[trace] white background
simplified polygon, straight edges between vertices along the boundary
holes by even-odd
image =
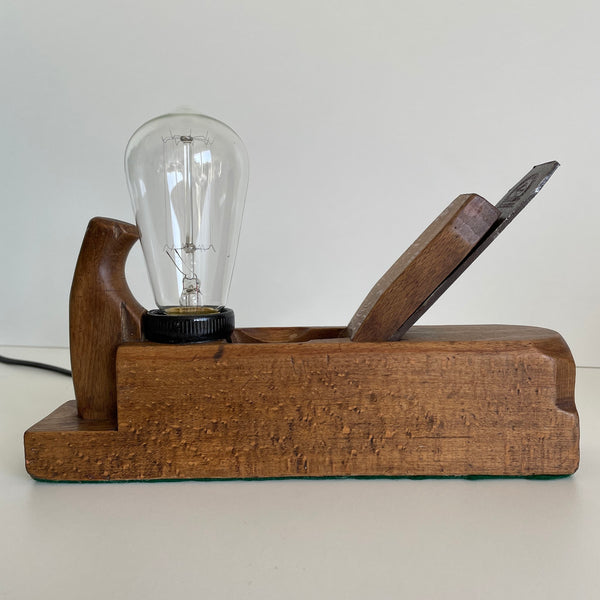
[[[554,159],[563,164],[537,199],[424,318],[425,323],[507,323],[540,325],[560,331],[572,348],[578,365],[600,366],[600,319],[597,224],[600,216],[596,165],[599,159],[598,112],[600,105],[598,3],[591,1],[328,1],[156,1],[4,0],[0,6],[0,117],[2,178],[0,344],[65,346],[68,341],[68,290],[86,221],[96,215],[133,219],[121,161],[130,134],[145,120],[184,104],[229,123],[246,143],[251,158],[251,181],[229,305],[236,311],[238,325],[339,325],[348,321],[372,285],[440,211],[459,193],[478,192],[494,204],[532,165]],[[140,251],[136,248],[128,267],[131,287],[145,306],[153,304]]]

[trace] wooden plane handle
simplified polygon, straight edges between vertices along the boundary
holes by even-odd
[[[498,209],[477,194],[466,194],[458,197],[442,212],[381,278],[371,290],[351,320],[343,335],[356,342],[377,342],[389,340],[399,328],[449,274],[453,271],[496,222],[500,214]]]
[[[138,230],[134,225],[120,221],[97,217],[90,220],[81,248],[75,270],[70,297],[70,349],[73,380],[79,416],[89,420],[113,420],[116,416],[116,370],[115,361],[117,345],[125,341],[141,341],[141,316],[145,310],[134,298],[125,280],[125,263],[131,247],[139,238]]]

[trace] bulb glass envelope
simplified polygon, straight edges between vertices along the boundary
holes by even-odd
[[[200,312],[224,306],[227,300],[238,242],[248,180],[248,159],[247,152],[239,136],[225,124],[210,117],[189,113],[164,115],[150,120],[139,128],[130,139],[125,152],[125,170],[143,250],[156,302],[159,308],[167,312]]]

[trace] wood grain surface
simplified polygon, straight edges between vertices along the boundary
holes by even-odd
[[[350,321],[345,334],[356,342],[388,341],[410,316],[452,272],[491,228],[500,215],[499,211],[484,199],[476,194],[465,194],[456,198],[400,257],[373,287]]]
[[[575,367],[567,345],[557,333],[540,328],[501,326],[416,327],[400,342],[356,344],[340,338],[296,343],[284,342],[209,343],[177,346],[145,343],[121,344],[117,353],[118,422],[80,419],[73,402],[65,405],[25,433],[26,465],[34,478],[61,481],[142,480],[168,479],[372,476],[559,475],[574,473],[579,463],[579,424],[573,396]],[[252,330],[246,339],[293,338],[307,333],[304,329],[279,330],[271,337],[266,330]]]
[[[116,398],[115,361],[117,345],[125,341],[141,340],[141,316],[144,310],[131,294],[125,278],[125,263],[131,247],[138,239],[138,232],[135,226],[125,222],[97,217],[91,220],[84,237],[76,266],[70,294],[70,350],[73,379],[79,414],[82,418],[93,420],[115,419],[117,409]]]

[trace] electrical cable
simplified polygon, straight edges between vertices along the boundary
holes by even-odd
[[[12,365],[32,367],[47,370],[61,374],[72,378],[72,373],[70,370],[60,367],[39,362],[16,359],[11,358],[0,355],[0,363]]]

